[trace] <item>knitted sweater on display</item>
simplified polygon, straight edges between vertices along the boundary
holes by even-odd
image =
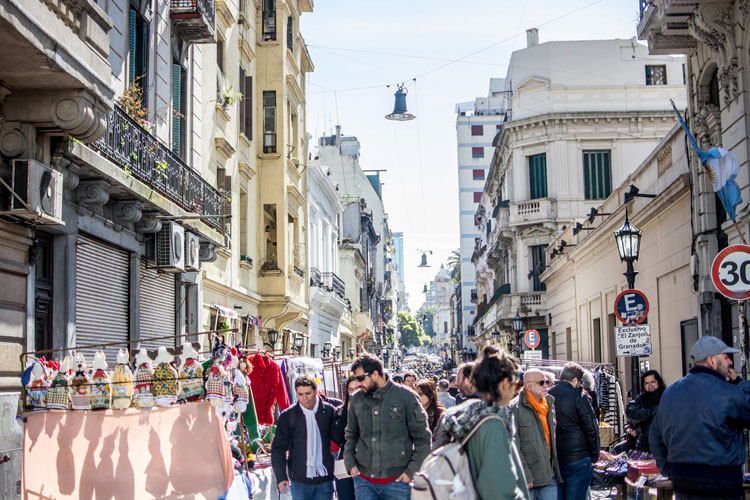
[[[252,389],[258,421],[259,424],[264,424],[269,425],[274,423],[272,409],[274,403],[277,403],[280,411],[286,410],[290,404],[282,374],[279,366],[269,357],[262,353],[257,353],[249,360],[252,365],[253,369],[249,377]]]

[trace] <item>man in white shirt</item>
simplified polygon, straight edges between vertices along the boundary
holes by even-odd
[[[446,379],[441,379],[438,383],[438,391],[437,395],[438,401],[443,407],[448,408],[455,406],[456,402],[455,398],[450,395],[449,390],[450,382]]]

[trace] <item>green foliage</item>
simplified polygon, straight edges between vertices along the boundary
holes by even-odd
[[[401,333],[401,343],[407,347],[428,345],[431,343],[431,339],[425,332],[417,319],[408,312],[403,311],[398,313],[398,320],[399,330]]]

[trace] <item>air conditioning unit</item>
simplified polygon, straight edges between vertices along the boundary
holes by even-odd
[[[162,226],[162,229],[156,234],[155,243],[155,247],[156,267],[171,272],[185,272],[185,228],[176,222],[168,222]]]
[[[200,247],[199,236],[191,232],[186,232],[185,245],[185,256],[186,260],[185,265],[185,269],[189,271],[200,271],[199,253]]]
[[[62,218],[63,186],[63,174],[48,166],[33,159],[17,159],[11,161],[11,185],[15,194],[10,194],[9,212],[15,216],[44,224],[53,224],[64,225]]]

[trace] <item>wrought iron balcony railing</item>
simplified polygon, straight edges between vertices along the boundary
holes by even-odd
[[[183,162],[172,150],[139,124],[117,105],[107,118],[107,133],[91,146],[119,166],[126,172],[172,201],[185,210],[200,215],[217,215],[222,213],[222,203],[225,198],[196,171]],[[204,218],[204,223],[221,232],[222,223],[220,218]]]
[[[215,42],[215,4],[214,0],[170,0],[170,16],[174,24],[181,32],[186,40],[198,43],[210,43]]]
[[[310,287],[321,287],[323,283],[321,270],[313,267],[310,270]]]
[[[325,287],[336,295],[343,300],[345,299],[345,285],[343,281],[336,274],[332,272],[322,272],[323,279],[323,283]]]

